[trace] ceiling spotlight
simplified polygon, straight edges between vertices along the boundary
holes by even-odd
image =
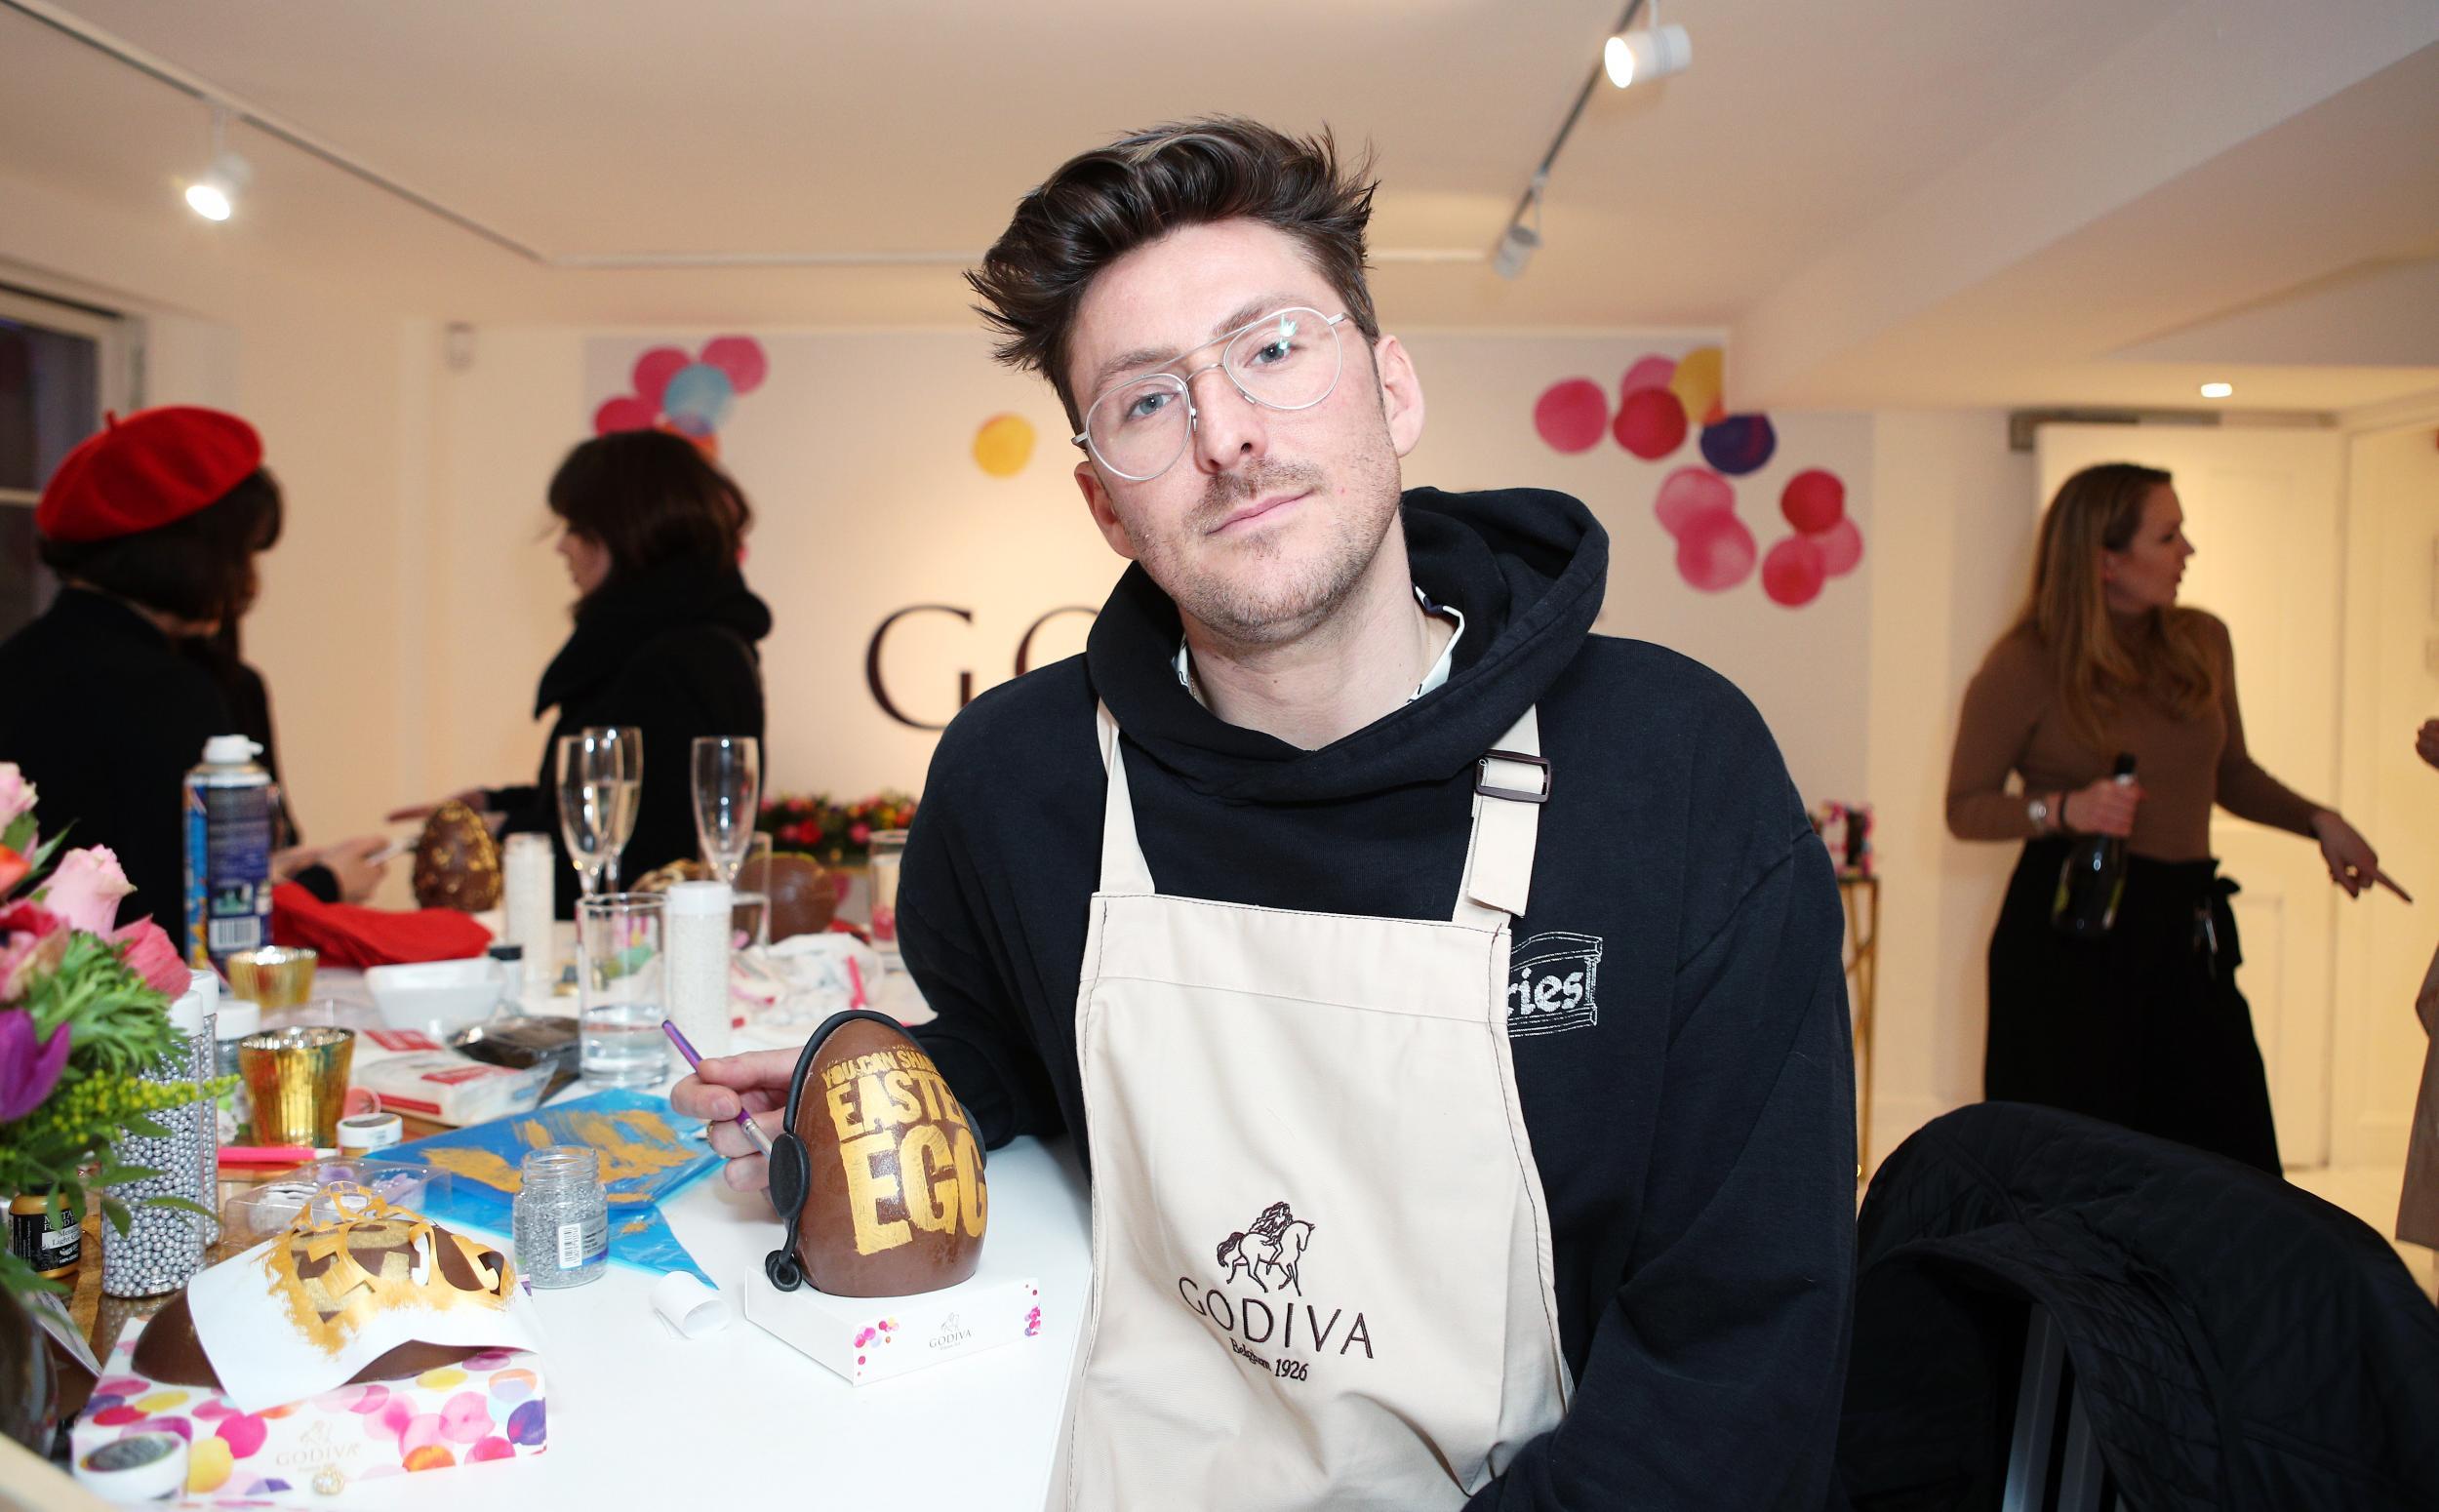
[[[1691,40],[1683,25],[1669,24],[1633,30],[1611,36],[1604,46],[1604,65],[1610,82],[1619,89],[1666,77],[1684,71],[1691,63]]]
[[[1533,255],[1540,247],[1541,239],[1538,231],[1519,222],[1508,227],[1496,252],[1493,262],[1494,271],[1502,278],[1511,280],[1520,276]]]
[[[226,109],[215,105],[212,113],[210,165],[203,175],[184,189],[184,200],[195,213],[213,221],[224,221],[232,216],[235,200],[251,178],[251,167],[243,157],[225,147]]]
[[[1547,179],[1545,170],[1537,173],[1515,214],[1502,235],[1494,255],[1492,267],[1500,278],[1512,280],[1518,278],[1543,241],[1539,225]],[[1525,223],[1529,215],[1534,224]]]
[[[2231,397],[2233,393],[2233,384],[2222,381],[2201,383],[2200,388],[2201,396],[2208,399],[2223,399]]]

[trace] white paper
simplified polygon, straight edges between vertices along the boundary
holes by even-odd
[[[689,1272],[667,1272],[653,1288],[649,1297],[656,1312],[689,1340],[719,1333],[734,1321],[735,1310],[724,1295]]]
[[[494,1291],[459,1292],[433,1276],[430,1286],[368,1277],[345,1290],[342,1309],[327,1320],[300,1321],[315,1312],[280,1259],[300,1233],[335,1243],[370,1222],[421,1222],[415,1214],[384,1208],[380,1218],[299,1226],[199,1274],[188,1284],[188,1301],[199,1340],[233,1406],[250,1413],[309,1398],[342,1385],[370,1361],[406,1342],[540,1350],[540,1334],[521,1290],[510,1283],[504,1298]],[[449,1232],[425,1224],[414,1244],[416,1279],[436,1263],[427,1245],[454,1243]]]
[[[43,1329],[84,1368],[98,1377],[103,1373],[87,1341],[76,1326],[68,1310],[66,1295],[49,1293],[27,1293],[20,1297]]]

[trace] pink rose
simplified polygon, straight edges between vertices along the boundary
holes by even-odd
[[[0,910],[0,1004],[20,1001],[27,986],[37,977],[57,969],[64,954],[69,935],[65,922],[34,903],[20,901]]]
[[[850,842],[860,846],[868,843],[872,831],[866,823],[857,822],[850,825],[847,832]]]
[[[67,852],[39,897],[46,908],[65,921],[71,928],[98,935],[109,935],[115,922],[119,900],[135,892],[109,848],[96,846]]]
[[[109,938],[125,945],[124,963],[139,974],[153,990],[175,997],[186,991],[190,983],[189,970],[180,953],[165,932],[147,916],[131,922],[114,931]]]
[[[36,786],[24,779],[19,767],[13,763],[0,763],[0,833],[4,831],[21,816],[29,814],[35,806],[38,796]]]

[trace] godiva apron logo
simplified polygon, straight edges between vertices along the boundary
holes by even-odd
[[[1312,1354],[1345,1355],[1360,1345],[1365,1360],[1375,1358],[1367,1321],[1359,1309],[1348,1323],[1345,1307],[1330,1306],[1326,1318],[1320,1305],[1287,1298],[1303,1296],[1301,1261],[1316,1233],[1315,1224],[1296,1217],[1286,1202],[1272,1203],[1248,1228],[1230,1233],[1216,1246],[1215,1260],[1224,1273],[1217,1285],[1204,1285],[1191,1276],[1180,1276],[1177,1289],[1184,1305],[1224,1335],[1232,1352],[1265,1374],[1293,1381],[1306,1380],[1310,1361],[1283,1353],[1268,1358],[1249,1346],[1273,1344],[1280,1351],[1300,1348]],[[1252,1284],[1259,1295],[1221,1290],[1240,1281]]]
[[[1545,1034],[1597,1025],[1596,985],[1603,945],[1599,936],[1564,932],[1544,932],[1520,942],[1512,949],[1507,991],[1507,1022],[1510,1038]]]

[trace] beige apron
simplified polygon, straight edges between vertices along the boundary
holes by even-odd
[[[1103,708],[1099,721],[1108,777],[1100,891],[1095,894],[1077,1006],[1080,1077],[1093,1146],[1093,1293],[1054,1504],[1089,1512],[1188,1505],[1250,1512],[1294,1508],[1455,1509],[1562,1416],[1571,1386],[1558,1343],[1548,1216],[1519,1105],[1505,1023],[1510,917],[1524,911],[1545,781],[1530,709],[1482,765],[1463,882],[1451,923],[1265,909],[1158,895],[1141,855],[1115,723]]]

